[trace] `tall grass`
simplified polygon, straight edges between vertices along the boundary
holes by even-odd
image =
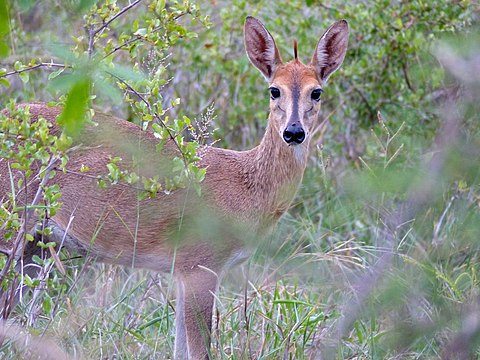
[[[421,119],[418,124],[412,124],[412,110],[388,105],[388,115],[383,112],[382,103],[388,103],[393,99],[376,99],[379,112],[374,122],[348,117],[354,114],[345,103],[332,110],[336,118],[327,118],[325,135],[313,150],[305,179],[293,206],[283,218],[271,239],[260,245],[251,260],[228,273],[222,281],[215,304],[212,358],[219,359],[469,359],[479,357],[480,231],[480,137],[478,96],[480,88],[478,37],[473,35],[437,43],[435,61],[446,74],[439,92],[432,93],[427,107],[412,109]],[[175,298],[171,277],[78,259],[75,254],[61,253],[62,270],[51,264],[41,264],[53,270],[37,286],[37,292],[26,292],[0,332],[5,339],[0,349],[0,357],[6,359],[44,358],[49,359],[136,359],[173,358]],[[233,108],[220,93],[232,84],[218,86],[219,108],[229,110],[219,121],[230,130],[229,116],[244,112]],[[212,59],[217,71],[241,71],[236,92],[242,92],[242,61],[225,63]],[[255,122],[242,122],[243,129],[250,125],[254,135],[262,120],[257,112]],[[192,78],[202,77],[198,72],[187,76],[192,86],[199,86]],[[244,97],[251,99],[259,94],[248,88]],[[355,63],[345,74],[356,79]],[[370,49],[356,46],[356,56]],[[237,132],[232,131],[224,139],[234,139]],[[212,44],[216,44],[220,35],[214,32]],[[420,76],[425,76],[425,69],[414,69]],[[367,92],[356,106],[370,97]],[[226,24],[232,15],[224,15]],[[357,126],[366,123],[365,130]]]

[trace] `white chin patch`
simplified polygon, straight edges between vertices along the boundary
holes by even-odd
[[[297,161],[301,162],[305,162],[306,148],[303,143],[301,144],[299,144],[291,145],[292,149],[293,149],[294,155]]]

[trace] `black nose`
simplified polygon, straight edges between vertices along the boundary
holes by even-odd
[[[286,143],[290,144],[291,143],[301,144],[305,139],[305,132],[303,128],[296,123],[291,123],[293,124],[288,125],[286,129],[284,130],[283,135],[283,139],[284,139]]]

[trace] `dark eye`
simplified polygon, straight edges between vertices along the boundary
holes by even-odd
[[[324,91],[321,89],[314,89],[311,94],[311,99],[315,101],[319,101],[321,96],[321,93]]]
[[[274,87],[271,87],[269,88],[271,99],[274,100],[280,97],[280,90],[278,88]]]

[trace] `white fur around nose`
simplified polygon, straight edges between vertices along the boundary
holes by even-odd
[[[296,161],[303,163],[305,161],[307,152],[307,148],[305,145],[305,141],[304,143],[296,145],[291,145],[293,149],[294,154]]]

